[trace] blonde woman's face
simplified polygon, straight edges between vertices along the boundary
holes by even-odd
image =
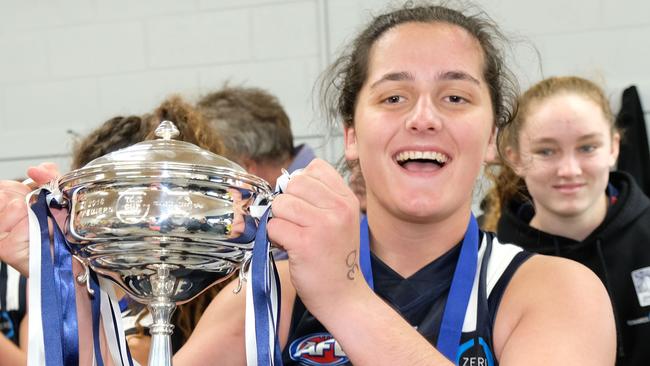
[[[612,136],[610,124],[606,119],[600,106],[590,99],[574,93],[562,93],[532,104],[529,113],[519,134],[519,153],[508,152],[515,165],[516,171],[524,180],[533,199],[537,215],[552,215],[556,217],[573,217],[586,214],[598,204],[604,202],[610,169],[615,163],[618,156],[619,138],[618,133]]]

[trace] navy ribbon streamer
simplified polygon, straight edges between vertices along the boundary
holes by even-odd
[[[48,191],[42,190],[39,194],[37,201],[32,208],[38,220],[41,232],[41,261],[42,271],[41,282],[43,338],[46,362],[48,366],[69,365],[77,365],[79,357],[76,303],[74,281],[74,275],[72,271],[72,258],[63,235],[55,221],[48,205]],[[54,234],[53,259],[51,253],[48,220],[49,216],[53,219]]]
[[[90,284],[90,287],[93,292],[93,297],[91,301],[92,319],[93,333],[94,357],[95,355],[96,366],[104,366],[102,356],[100,350],[100,325],[101,303],[101,290],[98,283],[98,280],[95,273],[91,272],[87,280]]]
[[[63,356],[65,365],[73,365],[77,364],[79,359],[78,336],[78,324],[76,308],[75,283],[74,274],[72,270],[72,257],[63,234],[58,225],[54,221],[54,275],[55,285],[60,296],[60,305],[63,310]],[[53,201],[49,204],[53,205]]]
[[[251,282],[253,297],[253,301],[255,312],[255,334],[257,346],[257,357],[258,365],[282,365],[282,361],[281,354],[277,332],[280,314],[280,288],[279,277],[272,257],[269,251],[269,242],[267,236],[266,227],[270,214],[270,206],[261,218],[259,222],[252,253],[251,272]],[[275,280],[277,284],[278,308],[277,319],[269,318],[268,314],[272,314],[272,307],[270,290],[271,286],[270,281]],[[275,335],[274,353],[272,358],[270,348],[268,335],[270,335],[272,323],[276,330]],[[274,279],[271,279],[269,275],[269,264],[273,270]]]
[[[477,268],[478,256],[478,227],[475,217],[471,215],[461,247],[459,258],[457,263],[443,314],[436,347],[446,358],[453,362],[456,360],[461,337],[465,314],[467,310]],[[374,289],[370,257],[369,232],[367,218],[363,217],[360,226],[360,262],[361,270],[370,287]]]

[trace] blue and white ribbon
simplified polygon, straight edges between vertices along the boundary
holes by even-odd
[[[79,347],[74,276],[72,269],[72,256],[63,234],[53,217],[49,207],[60,207],[57,197],[61,195],[55,187],[50,191],[46,186],[31,193],[26,199],[29,206],[33,200],[37,201],[28,210],[30,242],[29,247],[30,254],[29,259],[30,282],[29,289],[28,362],[29,366],[67,366],[79,364]],[[103,365],[99,343],[99,323],[101,318],[111,358],[115,365],[135,365],[131,359],[122,326],[118,302],[109,281],[101,279],[98,283],[94,282],[95,292],[93,302],[93,310],[94,364],[99,366]],[[53,225],[53,243],[50,238],[48,221],[51,217]]]
[[[267,236],[266,224],[272,216],[271,204],[261,204],[257,202],[250,209],[251,215],[259,219],[252,256],[251,263],[246,274],[249,284],[246,288],[246,317],[245,324],[247,366],[282,366],[282,359],[278,335],[281,299],[280,294],[280,281],[274,261],[270,251],[270,243]],[[285,171],[277,180],[275,192],[277,194],[284,192],[288,183],[292,176],[300,173],[301,169],[290,174]]]

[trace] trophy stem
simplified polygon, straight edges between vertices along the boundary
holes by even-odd
[[[175,282],[175,278],[169,274],[169,270],[164,263],[159,265],[157,273],[150,277],[152,288],[155,298],[148,306],[150,312],[152,316],[153,322],[149,329],[152,338],[150,348],[148,366],[172,366],[172,358],[171,335],[174,327],[171,323],[171,317],[177,305],[171,299],[171,295]]]

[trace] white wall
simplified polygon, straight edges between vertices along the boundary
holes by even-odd
[[[167,94],[178,92],[193,98],[228,81],[234,84],[265,87],[277,95],[288,110],[298,142],[307,141],[317,148],[319,155],[333,161],[340,155],[340,140],[325,138],[325,129],[315,119],[312,104],[312,88],[319,73],[332,59],[342,43],[349,40],[362,23],[389,3],[384,0],[138,0],[0,0],[0,179],[22,176],[25,166],[44,160],[54,160],[67,167],[74,134],[84,134],[108,118],[118,114],[139,114],[153,109]],[[479,2],[502,26],[507,33],[527,41],[513,43],[514,66],[524,87],[544,76],[572,73],[603,81],[616,108],[622,88],[637,83],[646,107],[650,107],[650,2],[639,0],[485,0]],[[537,59],[532,44],[541,52],[541,60]]]

